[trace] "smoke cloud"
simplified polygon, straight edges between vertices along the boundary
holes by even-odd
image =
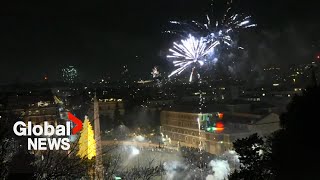
[[[230,173],[230,168],[227,160],[212,160],[209,165],[212,167],[212,171],[215,173],[212,175],[208,175],[206,179],[207,180],[227,180]]]

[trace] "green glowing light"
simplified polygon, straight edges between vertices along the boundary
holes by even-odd
[[[207,127],[207,131],[209,132],[213,132],[215,129],[215,127]]]

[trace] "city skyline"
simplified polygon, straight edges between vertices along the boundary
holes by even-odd
[[[319,3],[287,0],[200,0],[118,1],[79,1],[3,2],[0,7],[0,173],[1,179],[96,179],[215,180],[263,179],[318,179],[319,156],[309,156],[317,149],[318,131],[318,104],[320,100],[320,22]]]

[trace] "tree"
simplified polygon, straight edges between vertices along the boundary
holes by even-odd
[[[36,169],[34,175],[35,179],[78,179],[84,177],[88,177],[87,170],[88,165],[93,164],[87,160],[89,159],[81,159],[78,155],[77,157],[76,151],[78,147],[77,143],[72,143],[69,151],[58,150],[36,151],[35,154],[35,159],[33,164]]]
[[[9,171],[9,164],[16,150],[15,151],[14,144],[16,143],[14,139],[12,138],[14,137],[11,129],[12,127],[12,125],[8,122],[11,122],[11,118],[9,121],[3,114],[1,114],[2,118],[0,121],[0,177],[6,178],[5,177],[8,175]]]
[[[319,140],[318,128],[320,124],[318,112],[320,99],[320,87],[314,83],[314,86],[303,91],[301,95],[295,95],[287,107],[287,111],[280,116],[281,129],[277,131],[270,136],[265,141],[256,135],[253,135],[248,138],[237,140],[234,144],[234,148],[240,157],[240,161],[243,165],[239,172],[233,173],[230,179],[312,179],[320,179],[320,174],[317,172],[320,167],[320,157],[315,153],[318,149],[318,138]],[[257,150],[253,150],[252,148],[255,144],[259,145],[263,151],[262,157],[257,155]]]
[[[8,179],[17,179],[22,176],[25,178],[23,179],[33,179],[34,177],[35,170],[33,164],[32,164],[34,160],[34,155],[30,153],[30,152],[26,150],[26,146],[21,146],[20,148],[19,146],[13,157],[11,162],[10,162]]]
[[[273,179],[273,173],[272,169],[270,165],[270,150],[268,141],[264,141],[264,139],[260,137],[256,134],[254,134],[246,138],[236,140],[233,144],[234,149],[239,155],[239,159],[241,164],[240,171],[236,171],[230,176],[230,180],[235,179],[258,180]]]
[[[93,159],[89,160],[87,157],[81,158],[77,155],[77,151],[79,147],[79,143],[80,137],[74,143],[72,143],[69,151],[53,151],[49,150],[45,151],[39,151],[35,152],[35,160],[33,164],[36,168],[34,177],[37,179],[90,179],[92,176],[94,165],[95,164]],[[103,147],[103,155],[108,156],[110,151],[118,147],[112,144],[107,147]],[[103,163],[107,163],[113,159],[106,159]],[[111,179],[110,177],[105,179]]]
[[[96,143],[94,137],[94,133],[92,129],[92,125],[91,125],[87,116],[86,116],[83,124],[83,128],[81,131],[81,133],[79,141],[79,147],[78,156],[79,156],[83,159],[89,159],[89,160],[96,156]]]
[[[320,92],[320,87],[315,85],[314,87],[308,88],[299,95],[294,96],[292,100],[287,107],[287,111],[280,116],[280,120],[282,129],[276,133],[272,141],[272,160],[276,173],[278,179],[320,179],[320,175],[318,171],[320,167],[320,156],[315,153],[318,149],[319,131],[320,124],[318,110],[319,112]]]
[[[113,155],[109,156],[108,160],[106,160],[104,165],[106,172],[105,178],[108,179],[114,179],[115,176],[121,177],[122,179],[139,180],[148,180],[153,179],[157,176],[160,176],[164,171],[163,166],[161,163],[158,165],[154,164],[154,159],[148,161],[148,165],[144,166],[137,165],[133,167],[126,169],[124,169],[121,165],[122,160],[120,154],[114,156]]]
[[[27,149],[27,137],[19,137],[15,135],[12,130],[13,124],[20,118],[10,111],[9,112],[1,113],[0,128],[0,177],[4,179],[15,179],[23,174],[24,179],[31,179],[33,176],[34,170],[31,164],[33,160],[33,156]]]

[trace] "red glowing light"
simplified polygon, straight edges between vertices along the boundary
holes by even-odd
[[[224,130],[224,124],[222,122],[218,122],[216,123],[215,132],[220,133]]]
[[[221,122],[217,122],[216,124],[216,128],[219,129],[223,130],[224,128],[224,124]]]
[[[221,119],[222,119],[224,114],[222,113],[218,113],[218,118]]]

